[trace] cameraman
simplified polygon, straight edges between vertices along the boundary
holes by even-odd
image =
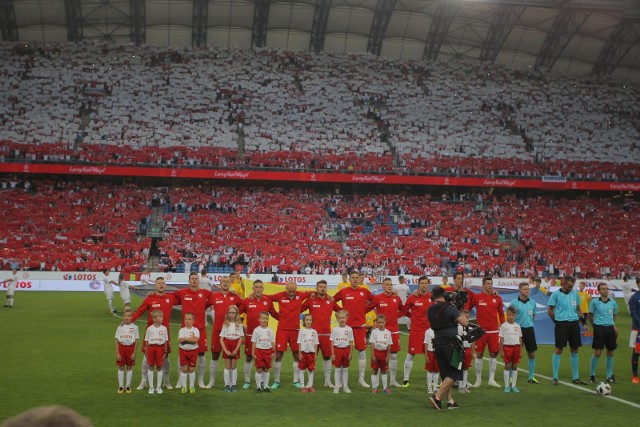
[[[447,399],[447,407],[454,410],[458,407],[452,397],[451,391],[455,382],[463,379],[462,371],[452,365],[452,360],[454,356],[454,351],[457,351],[454,345],[457,339],[458,329],[458,324],[466,327],[468,323],[468,319],[460,314],[458,310],[451,304],[445,300],[446,292],[442,287],[438,286],[432,289],[431,296],[433,303],[427,310],[427,314],[431,327],[435,332],[434,344],[436,359],[438,363],[442,380],[441,386],[434,396],[430,396],[429,400],[433,407],[438,410],[442,410],[442,398],[444,395]]]

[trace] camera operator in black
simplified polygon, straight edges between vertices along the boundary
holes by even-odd
[[[463,379],[462,371],[451,365],[456,347],[456,343],[458,331],[458,324],[466,327],[468,323],[467,318],[460,315],[459,311],[450,303],[446,302],[445,296],[446,292],[443,287],[438,286],[432,289],[432,300],[435,302],[427,309],[427,315],[432,329],[434,330],[435,336],[433,343],[442,381],[441,386],[435,395],[430,397],[429,400],[433,407],[438,410],[442,409],[442,401],[443,395],[447,400],[447,408],[454,409],[458,407],[452,396],[452,389],[455,382]]]

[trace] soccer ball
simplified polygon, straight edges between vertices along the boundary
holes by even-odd
[[[604,396],[610,395],[612,390],[610,384],[603,382],[601,382],[601,383],[597,385],[596,390],[597,393]]]

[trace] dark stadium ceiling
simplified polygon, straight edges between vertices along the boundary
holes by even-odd
[[[466,59],[535,67],[562,74],[590,74],[611,75],[617,79],[640,81],[640,0],[302,0],[294,1],[258,0],[0,0],[0,15],[3,40],[45,43],[90,40],[178,47],[189,46],[219,46],[245,49],[255,47],[335,52],[340,53],[365,52],[386,57],[434,60]]]

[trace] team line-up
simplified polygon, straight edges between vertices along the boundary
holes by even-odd
[[[174,305],[182,305],[182,327],[178,333],[180,377],[176,386],[184,393],[196,393],[196,366],[198,370],[198,387],[204,389],[214,388],[218,362],[221,355],[224,362],[224,392],[238,391],[236,365],[244,346],[245,361],[243,390],[251,388],[251,370],[255,364],[256,392],[269,392],[280,387],[283,354],[289,346],[293,357],[293,386],[304,392],[314,392],[315,355],[321,355],[325,387],[349,393],[348,370],[353,354],[357,356],[359,385],[375,392],[391,393],[389,387],[408,387],[415,355],[426,354],[427,392],[436,392],[439,382],[439,368],[434,354],[433,335],[427,316],[427,310],[431,304],[430,281],[425,275],[418,279],[418,290],[404,298],[410,292],[407,285],[393,285],[390,278],[382,281],[383,292],[374,296],[363,283],[363,275],[353,271],[334,296],[329,296],[327,282],[320,280],[313,291],[299,292],[295,283],[289,283],[283,292],[264,296],[264,282],[256,280],[248,297],[243,299],[239,294],[243,290],[227,276],[220,278],[220,292],[212,292],[210,280],[195,273],[189,274],[189,287],[168,293],[164,277],[155,278],[155,291],[147,296],[135,312],[129,307],[130,301],[126,297],[123,321],[116,330],[116,362],[118,366],[119,393],[130,393],[133,368],[139,343],[139,332],[134,322],[147,311],[148,317],[143,343],[142,380],[137,390],[148,388],[150,394],[163,393],[163,389],[171,389],[168,355],[171,351],[169,319]],[[477,325],[487,333],[472,344],[464,340],[465,328],[458,326],[465,350],[462,363],[463,379],[456,385],[462,394],[482,385],[483,358],[486,349],[489,354],[488,386],[501,387],[495,379],[498,355],[504,359],[504,391],[518,393],[517,374],[523,345],[528,357],[528,383],[537,384],[535,376],[537,347],[533,325],[536,305],[529,297],[529,283],[520,283],[518,297],[511,302],[505,316],[502,298],[494,291],[492,277],[483,278],[482,292],[476,293],[463,287],[464,274],[456,273],[447,292],[467,292],[466,302],[460,313],[468,318],[470,309],[475,308]],[[587,319],[592,323],[594,338],[589,380],[594,383],[600,354],[606,348],[606,380],[614,383],[613,358],[618,331],[615,322],[619,307],[604,283],[598,286],[599,297],[590,301],[573,289],[575,278],[565,276],[559,289],[549,299],[549,314],[555,324],[555,350],[552,358],[553,384],[557,384],[561,357],[564,348],[569,345],[573,384],[586,384],[578,374],[578,350],[581,345],[581,331]],[[640,292],[635,292],[628,301],[633,322],[629,345],[633,348],[632,364],[633,382],[638,383],[637,364],[640,347]],[[396,381],[400,345],[398,320],[404,316],[410,318],[411,325],[402,383]],[[209,309],[214,314],[210,345],[207,346],[206,317]],[[375,327],[367,335],[366,316],[373,309],[376,314]],[[476,382],[471,385],[467,376],[472,360],[472,346],[475,359]],[[365,381],[366,351],[370,347],[371,385]],[[105,272],[105,293],[113,312],[113,292]],[[211,349],[210,381],[205,385],[206,351]],[[279,321],[275,334],[268,326],[270,315]],[[335,311],[338,325],[331,328],[331,318]],[[270,386],[270,371],[273,366],[274,381]],[[331,366],[335,368],[332,383]],[[457,407],[454,401],[448,407]]]

